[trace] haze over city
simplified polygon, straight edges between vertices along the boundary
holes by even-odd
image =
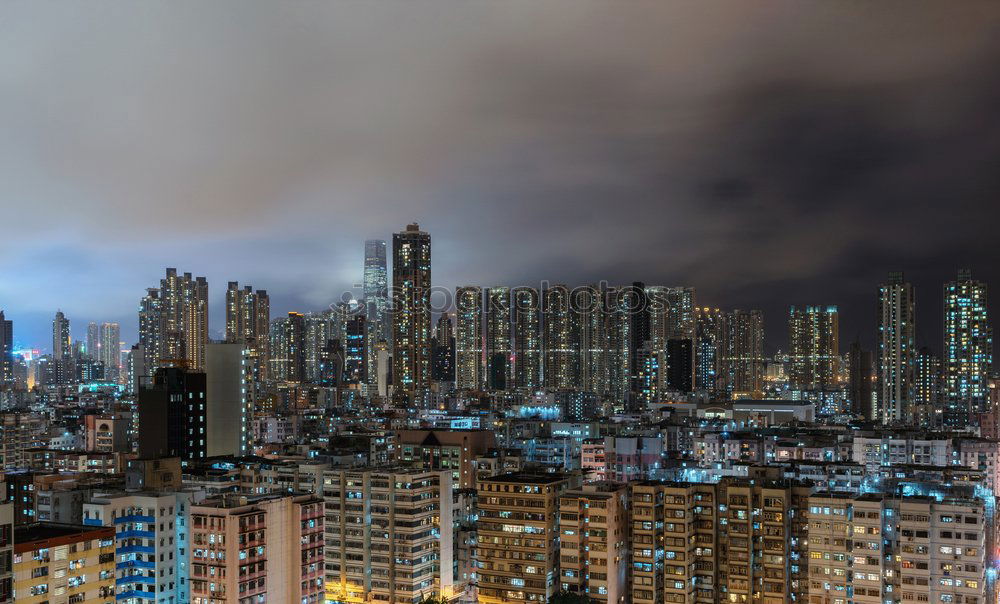
[[[995,231],[1000,191],[994,163],[1000,148],[997,11],[992,3],[876,3],[630,3],[516,2],[340,2],[292,5],[263,2],[196,4],[9,3],[0,26],[0,81],[6,93],[0,97],[0,195],[9,229],[1,242],[0,302],[21,318],[18,345],[48,349],[51,314],[60,308],[81,327],[90,321],[118,321],[129,341],[136,337],[135,304],[168,265],[210,278],[212,337],[221,336],[224,282],[234,279],[268,289],[276,312],[322,310],[360,280],[363,242],[416,220],[435,237],[435,286],[642,281],[699,287],[699,304],[764,309],[769,350],[783,347],[788,304],[839,304],[845,342],[859,336],[869,345],[876,312],[870,293],[890,270],[903,270],[918,289],[919,341],[940,348],[941,284],[963,266],[989,282],[1000,277]]]

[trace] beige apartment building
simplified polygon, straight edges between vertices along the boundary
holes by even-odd
[[[543,604],[560,589],[559,509],[561,495],[580,484],[579,475],[520,472],[485,478],[478,482],[479,511],[477,558],[479,566],[478,579],[478,601],[484,604],[497,604],[515,602],[537,602]]]
[[[590,484],[564,493],[560,498],[559,509],[560,535],[560,586],[562,590],[579,594],[601,603],[625,603],[628,599],[628,573],[630,561],[628,542],[629,534],[629,495],[627,486],[620,483],[603,482]]]
[[[456,579],[456,568],[452,476],[452,472],[423,470],[407,467],[332,469],[324,472],[323,491],[325,511],[325,576],[326,598],[334,601],[412,604],[424,598],[442,597],[448,601],[464,596],[466,584]]]

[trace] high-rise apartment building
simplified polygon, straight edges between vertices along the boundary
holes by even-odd
[[[479,561],[478,577],[479,601],[484,604],[499,604],[512,601],[528,601],[545,602],[560,589],[560,534],[559,511],[561,494],[580,485],[578,475],[514,473],[482,478],[478,481],[479,516],[476,554]]]
[[[333,469],[324,472],[322,492],[325,510],[325,584],[327,601],[419,602],[425,598],[439,597],[451,602],[464,594],[464,588],[455,576],[455,545],[453,531],[453,490],[450,472],[396,467]]]
[[[239,282],[229,282],[226,294],[226,341],[232,343],[240,343],[254,352],[260,368],[259,380],[267,380],[270,355],[270,301],[266,290],[254,290],[250,284],[240,288]]]
[[[643,349],[651,341],[650,301],[647,295],[645,285],[640,282],[635,282],[628,286],[624,286],[617,291],[619,305],[618,308],[624,313],[624,317],[628,324],[627,333],[628,353],[629,363],[628,367],[631,380],[630,393],[634,398],[639,392],[643,386],[639,376],[641,363],[647,356]]]
[[[557,389],[573,389],[577,387],[579,370],[578,331],[570,299],[570,290],[564,285],[552,285],[542,290],[542,329],[543,383],[545,387]]]
[[[667,341],[667,347],[663,355],[664,364],[662,381],[663,389],[678,392],[689,393],[694,389],[695,367],[695,351],[693,347],[693,340],[685,338],[672,338]]]
[[[456,351],[456,385],[457,389],[481,390],[484,384],[483,375],[483,293],[481,288],[476,285],[456,288],[456,327],[455,331]]]
[[[880,604],[884,602],[961,602],[967,604],[982,604],[986,602],[985,523],[983,502],[976,500],[914,496],[889,497],[878,494],[858,495],[822,492],[808,497],[808,549],[809,571],[808,600],[810,604],[835,604],[849,599],[858,604]]]
[[[808,306],[800,309],[793,306],[790,310],[789,319],[789,380],[791,388],[798,390],[814,391],[832,388],[836,385],[839,368],[839,314],[836,306]]]
[[[633,390],[634,370],[632,366],[632,342],[631,331],[633,324],[629,317],[630,309],[628,288],[608,288],[605,305],[607,341],[606,347],[608,392],[618,410],[635,410],[637,403]]]
[[[694,339],[696,332],[696,319],[697,315],[696,290],[692,287],[671,287],[666,289],[667,312],[666,339]]]
[[[13,386],[14,382],[13,333],[13,321],[5,318],[4,311],[0,310],[0,392]]]
[[[205,417],[206,455],[210,457],[225,455],[241,456],[252,454],[255,399],[254,352],[240,343],[209,343],[206,348],[206,408]]]
[[[512,291],[513,311],[513,387],[532,390],[541,386],[541,347],[539,323],[540,305],[538,290],[526,287],[518,287]]]
[[[52,355],[54,360],[58,361],[71,359],[71,351],[70,322],[61,311],[57,311],[53,320],[52,327]]]
[[[433,381],[455,382],[456,345],[451,317],[447,314],[441,314],[436,324],[434,335],[432,339],[432,377]]]
[[[579,390],[604,395],[608,390],[608,316],[606,310],[607,289],[597,284],[573,289],[573,304],[579,326],[580,374]]]
[[[181,367],[164,367],[157,370],[147,383],[141,385],[138,395],[138,452],[140,458],[179,457],[185,460],[204,459],[207,455],[207,443],[206,374]]]
[[[431,275],[431,238],[428,233],[421,231],[417,223],[407,225],[407,230],[393,234],[393,320],[393,359],[392,363],[394,396],[398,401],[415,402],[423,397],[429,385],[430,373],[431,306],[430,301]]]
[[[631,589],[628,582],[630,566],[629,532],[631,527],[628,486],[619,483],[597,482],[564,492],[559,500],[560,589],[600,603],[626,603]]]
[[[304,315],[297,312],[289,312],[286,318],[272,320],[270,330],[270,368],[269,375],[273,381],[301,382],[306,379],[306,324]]]
[[[201,494],[188,491],[162,491],[149,489],[131,492],[94,493],[83,505],[83,524],[91,527],[114,527],[114,584],[117,590],[113,601],[125,604],[182,604],[192,602],[190,589],[189,570],[191,561],[189,514],[192,500]],[[174,481],[179,482],[179,476],[173,476]]]
[[[631,497],[630,532],[629,540],[632,550],[632,571],[629,576],[631,601],[637,604],[663,604],[670,602],[714,604],[722,591],[719,581],[719,516],[722,505],[715,485],[694,483],[634,482],[629,485]]]
[[[944,397],[945,401],[944,424],[950,427],[966,426],[972,414],[984,411],[988,401],[988,376],[992,363],[992,332],[988,323],[987,283],[973,280],[970,270],[960,270],[956,281],[946,283],[944,287],[944,351],[942,361]]]
[[[344,374],[342,384],[368,384],[367,372],[368,366],[367,358],[368,348],[367,344],[369,332],[367,325],[367,316],[359,314],[348,319],[345,324],[344,345]]]
[[[933,354],[929,348],[921,347],[915,356],[913,412],[914,424],[924,427],[935,427],[941,423],[942,384],[942,367],[940,357]]]
[[[722,330],[724,323],[723,312],[719,309],[705,307],[695,309],[696,324],[695,347],[695,390],[715,393],[721,388],[721,374],[722,344],[724,340]]]
[[[193,604],[220,604],[277,601],[311,604],[324,602],[323,559],[324,516],[322,499],[314,494],[290,495],[256,495],[225,494],[190,506],[190,589]]]
[[[724,391],[732,398],[759,398],[763,391],[764,360],[763,347],[764,333],[762,312],[758,310],[745,311],[737,309],[723,316],[722,336],[723,340],[720,362],[721,375],[724,385]]]
[[[106,322],[99,325],[98,336],[98,360],[103,364],[106,381],[117,382],[121,380],[122,363],[120,325],[115,322]]]
[[[183,360],[193,369],[203,369],[205,349],[208,338],[208,284],[204,277],[192,277],[191,273],[178,274],[176,268],[167,268],[165,278],[161,279],[159,289],[147,289],[147,295],[141,300],[139,309],[140,341],[144,348],[146,357],[146,370],[151,372],[160,367]]]
[[[884,423],[910,421],[914,385],[915,339],[915,299],[913,286],[904,280],[902,272],[891,272],[887,282],[879,287],[878,304],[878,389],[878,403],[879,419]]]
[[[875,419],[878,415],[873,395],[873,354],[862,347],[860,340],[856,340],[851,346],[849,353],[849,400],[852,414],[861,416],[868,420]]]
[[[485,343],[485,379],[487,390],[504,390],[513,384],[511,357],[512,350],[511,289],[507,287],[493,287],[486,290],[485,310],[486,324]]]
[[[86,352],[88,357],[96,361],[100,360],[99,348],[100,346],[100,330],[98,324],[95,322],[90,322],[87,327]]]

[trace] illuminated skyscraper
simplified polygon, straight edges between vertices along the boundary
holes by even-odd
[[[373,384],[377,377],[377,360],[376,347],[379,342],[389,342],[391,338],[391,327],[388,314],[387,251],[386,240],[366,240],[365,251],[363,281],[363,292],[366,311],[366,324],[368,331],[366,338],[366,351],[368,383]]]
[[[483,360],[483,300],[482,289],[476,285],[456,288],[456,387],[460,389],[481,390],[484,382],[482,372]]]
[[[574,288],[572,302],[579,325],[580,351],[580,390],[604,396],[608,391],[608,315],[606,311],[606,302],[607,290],[597,285]]]
[[[493,287],[486,290],[486,352],[485,356],[486,370],[485,379],[487,388],[491,390],[505,390],[512,382],[511,349],[512,345],[511,302],[511,290],[507,287]]]
[[[118,323],[112,322],[101,323],[98,330],[98,347],[95,358],[93,351],[91,356],[103,364],[105,381],[116,382],[120,380],[122,367],[121,354],[120,327]]]
[[[9,388],[14,384],[13,361],[13,326],[12,321],[5,318],[4,311],[0,310],[0,391]]]
[[[941,419],[937,411],[941,408],[941,391],[942,375],[941,358],[935,355],[926,347],[921,347],[915,357],[913,410],[914,423],[925,428],[937,427]]]
[[[640,282],[635,282],[630,286],[626,286],[620,290],[620,301],[628,321],[629,349],[629,372],[632,377],[631,390],[632,394],[636,394],[645,388],[645,383],[639,383],[640,365],[645,363],[648,356],[643,349],[650,340],[650,317],[649,302],[644,284]],[[658,350],[654,353],[662,352]]]
[[[738,309],[724,315],[722,355],[720,364],[725,390],[731,398],[758,398],[762,395],[764,366],[763,345],[764,335],[762,313],[758,310],[743,311]]]
[[[539,322],[539,295],[536,289],[524,287],[514,288],[512,295],[513,303],[513,321],[514,325],[513,338],[513,380],[515,388],[536,389],[541,385],[540,375],[541,357]]]
[[[696,330],[696,292],[694,287],[671,287],[666,290],[667,307],[668,313],[667,317],[666,334],[667,339],[694,339]]]
[[[147,289],[147,295],[141,300],[139,310],[140,342],[144,347],[147,360],[146,369],[151,374],[165,362],[185,361],[190,368],[204,369],[205,348],[208,338],[208,284],[204,277],[193,278],[190,272],[179,276],[175,268],[167,268],[165,278],[161,280],[159,290]]]
[[[266,379],[269,365],[270,334],[270,313],[269,296],[265,290],[255,290],[249,285],[240,288],[238,282],[229,282],[226,294],[226,342],[242,344],[254,352],[253,356],[260,365],[260,379]]]
[[[569,289],[564,285],[554,285],[544,289],[542,293],[543,337],[542,341],[543,361],[543,382],[545,387],[559,389],[574,389],[578,387],[579,364],[579,355],[576,326],[571,306]]]
[[[347,321],[345,326],[344,357],[344,371],[343,384],[360,384],[367,383],[367,348],[366,343],[368,331],[366,323],[366,316],[362,314],[356,314]]]
[[[836,306],[809,306],[797,309],[794,305],[790,310],[789,321],[789,339],[790,385],[795,390],[823,390],[835,386],[839,367],[839,314]]]
[[[406,230],[393,235],[393,338],[393,378],[394,396],[398,401],[422,399],[428,387],[430,378],[430,350],[431,312],[430,299],[431,277],[431,237],[414,223],[407,226]]]
[[[99,350],[100,346],[100,328],[96,322],[90,322],[87,328],[86,351],[88,357],[95,361],[100,361],[100,354]]]
[[[913,396],[913,378],[915,350],[915,299],[912,285],[904,281],[902,272],[891,272],[887,283],[880,286],[878,302],[879,319],[878,336],[878,370],[879,392],[878,398],[879,418],[883,423],[910,421],[910,406]]]
[[[57,361],[70,360],[71,356],[70,325],[69,321],[60,310],[56,312],[52,325],[52,351],[53,359]]]
[[[633,379],[638,373],[632,370],[631,335],[632,322],[630,319],[629,288],[609,288],[604,298],[605,306],[607,341],[606,347],[608,392],[618,408],[624,412],[626,404],[637,400],[632,391]]]
[[[956,281],[946,283],[944,287],[944,346],[943,365],[945,409],[944,420],[946,426],[966,426],[971,414],[984,411],[988,401],[988,376],[992,363],[992,332],[988,324],[986,283],[973,280],[970,270],[960,270]]]
[[[303,315],[304,335],[303,349],[304,365],[303,381],[318,382],[320,378],[323,352],[331,340],[338,340],[342,346],[346,346],[346,324],[358,316],[363,316],[360,307],[355,307],[353,312],[345,314],[332,310],[320,313],[307,313]],[[338,381],[343,376],[338,376]]]
[[[137,388],[139,379],[143,376],[152,375],[160,362],[163,343],[164,325],[163,301],[158,288],[147,288],[147,294],[140,301],[138,312],[139,318],[139,335],[140,351],[143,358],[141,363],[133,363],[133,369],[142,372],[132,376],[133,380],[132,384],[133,388]]]
[[[695,388],[702,391],[715,392],[720,388],[720,365],[722,354],[721,346],[723,341],[722,332],[724,320],[722,310],[707,308],[696,309],[696,328],[695,357],[696,361],[695,376]]]
[[[289,312],[286,318],[273,320],[270,327],[271,373],[272,379],[276,381],[301,382],[305,379],[305,322],[304,317],[301,313]]]

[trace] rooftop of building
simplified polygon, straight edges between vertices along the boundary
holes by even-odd
[[[14,531],[14,540],[16,552],[21,552],[50,547],[55,545],[71,543],[87,540],[113,537],[114,529],[110,527],[102,527],[46,522],[40,522],[16,527]]]
[[[553,484],[570,478],[569,474],[558,472],[549,473],[529,472],[514,472],[490,477],[480,478],[478,482],[493,482],[506,483],[529,484]]]

